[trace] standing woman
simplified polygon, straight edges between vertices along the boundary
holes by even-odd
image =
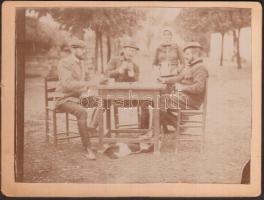
[[[168,27],[167,27],[162,30],[162,42],[156,50],[155,57],[154,56],[153,66],[154,70],[158,76],[163,77],[171,77],[176,76],[180,73],[184,66],[184,59],[183,54],[177,43],[173,42],[173,30]],[[167,125],[170,125],[169,124],[174,126],[176,124],[176,120],[174,116],[169,113],[165,113],[161,112],[161,124],[165,133],[168,132]],[[171,94],[174,90],[174,84],[167,84],[167,89],[166,93]]]
[[[159,70],[161,76],[171,76],[179,74],[179,73],[182,69],[184,64],[184,61],[183,54],[177,43],[173,42],[173,31],[169,28],[167,27],[162,30],[162,42],[156,50],[156,51],[153,63],[153,67],[157,70]]]

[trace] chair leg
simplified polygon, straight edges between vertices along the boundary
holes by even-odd
[[[175,153],[179,153],[178,152],[179,143],[180,143],[178,139],[179,136],[176,136],[175,149]]]
[[[175,147],[175,153],[179,152],[178,151],[178,147],[180,142],[179,143],[178,137],[179,139],[181,132],[180,134],[181,130],[181,126],[180,128],[181,122],[182,114],[180,109],[178,112],[177,130],[177,133],[175,135],[176,142]]]
[[[105,109],[106,115],[106,128],[107,130],[111,130],[111,108],[107,108]]]
[[[57,126],[56,113],[57,112],[53,111],[53,127],[54,141],[55,146],[57,147]]]
[[[181,121],[182,115],[181,117],[182,114],[180,109],[178,112],[177,128],[176,130],[178,135],[179,134],[180,134],[181,129],[180,124],[181,126]]]
[[[115,129],[118,129],[119,127],[119,118],[118,107],[114,106],[114,117]]]
[[[45,125],[46,137],[46,141],[49,142],[49,112],[46,108],[45,113]]]
[[[163,127],[160,123],[160,139],[164,138],[165,136],[163,128]]]
[[[154,123],[153,116],[152,107],[150,106],[148,107],[149,117],[149,127],[147,128],[151,131],[154,131]],[[161,122],[160,124],[160,129],[161,127]],[[164,133],[160,132],[162,136],[162,134]]]
[[[69,115],[66,111],[65,115],[66,121],[66,133],[67,137],[69,137]],[[68,143],[70,141],[69,138],[67,138]]]
[[[137,106],[137,111],[138,125],[139,130],[141,127],[141,107],[139,106]]]
[[[202,145],[201,152],[204,152],[205,144],[205,129],[206,125],[205,116],[203,113],[202,120]]]

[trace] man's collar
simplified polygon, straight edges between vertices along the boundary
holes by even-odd
[[[203,59],[201,58],[199,58],[193,61],[189,64],[187,66],[191,67],[192,66],[198,63],[204,62],[203,61]]]

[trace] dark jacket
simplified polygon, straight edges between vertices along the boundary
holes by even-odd
[[[124,56],[120,55],[121,56],[118,56],[111,58],[107,65],[106,71],[106,75],[111,78],[114,78],[116,82],[134,82],[138,81],[139,77],[139,68],[133,61],[125,59]],[[133,69],[134,73],[134,76],[130,77],[127,70],[124,73],[120,74],[119,69],[119,67],[123,64],[131,65]]]
[[[160,65],[165,61],[167,61],[172,64],[177,66],[182,65],[184,64],[184,60],[182,51],[181,50],[177,44],[174,43],[166,45],[162,44],[157,48],[154,59],[153,64],[154,65]]]
[[[190,101],[189,103],[193,104],[193,106],[199,108],[201,104],[202,104],[204,100],[205,88],[207,79],[209,76],[208,71],[205,67],[203,61],[200,59],[195,61],[189,65],[185,66],[184,68],[179,75],[174,77],[168,78],[165,79],[165,83],[169,84],[178,83],[179,83],[185,86],[182,92],[188,97]]]

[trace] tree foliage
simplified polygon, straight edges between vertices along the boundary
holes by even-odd
[[[240,29],[244,27],[247,27],[251,25],[251,9],[245,8],[229,8],[227,9],[226,9],[229,15],[229,19],[232,25],[232,28],[230,29]]]
[[[251,25],[251,10],[243,8],[183,8],[180,13],[175,20],[176,25],[177,24],[179,32],[186,41],[194,41],[194,40],[198,41],[203,45],[205,45],[205,49],[208,51],[210,36],[211,33],[220,33],[222,37],[222,42],[221,59],[220,64],[222,64],[223,54],[223,46],[224,36],[227,32],[232,31],[238,31],[236,35],[235,41],[239,41],[239,33],[241,28]],[[239,54],[239,46],[237,49],[237,54],[238,66],[240,66],[239,59],[240,61]],[[239,42],[236,44],[239,45]]]
[[[199,8],[184,8],[186,9],[182,9],[180,13],[177,17],[175,21],[177,28],[178,31],[184,40],[189,41],[196,41],[200,42],[205,48],[207,52],[209,48],[209,44],[208,35],[210,29],[208,21],[208,10],[203,9]]]
[[[89,28],[95,31],[106,33],[112,37],[122,36],[124,34],[132,34],[135,29],[139,28],[139,24],[138,21],[145,18],[144,12],[137,9],[129,8],[51,8],[49,9],[43,9],[39,10],[40,15],[44,14],[49,13],[53,16],[53,18],[59,22],[63,28],[70,31],[74,34],[81,36],[80,33],[83,33],[83,29]]]
[[[251,25],[251,11],[250,9],[240,8],[237,9],[231,8],[228,9],[229,19],[232,25],[231,28],[232,33],[233,31],[233,39],[235,48],[234,49],[234,56],[232,57],[236,57],[237,67],[239,69],[243,68],[242,67],[240,53],[240,32],[241,28],[246,27]]]
[[[218,32],[221,33],[225,33],[231,30],[240,28],[250,26],[251,18],[251,10],[242,8],[183,8],[175,21],[177,25],[182,32],[188,31],[193,34],[188,37],[195,37],[195,35],[205,33],[207,32],[212,33]]]
[[[69,31],[74,35],[82,39],[84,35],[84,29],[92,29],[95,33],[95,64],[97,69],[98,50],[100,49],[101,63],[103,65],[103,52],[101,48],[103,48],[103,41],[102,37],[106,36],[107,40],[106,44],[108,52],[107,53],[107,59],[111,54],[111,38],[120,37],[125,34],[132,35],[140,26],[139,21],[145,18],[145,14],[142,10],[131,8],[101,8],[57,8],[43,9],[39,10],[40,15],[48,13],[52,15],[54,19],[60,23],[62,28]],[[103,72],[103,66],[101,68]]]
[[[25,32],[26,30],[25,38],[27,42],[28,45],[32,47],[33,52],[34,52],[40,48],[44,49],[48,49],[52,47],[53,46],[59,46],[65,43],[66,41],[70,36],[68,32],[64,30],[62,30],[57,27],[53,26],[46,22],[40,20],[41,18],[26,16],[25,21]]]

